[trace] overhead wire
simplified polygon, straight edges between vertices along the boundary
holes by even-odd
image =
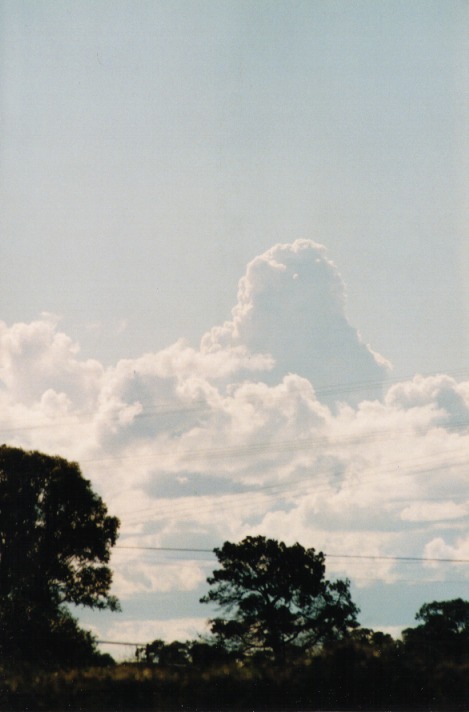
[[[312,438],[301,441],[267,442],[244,447],[222,448],[210,448],[195,450],[188,450],[182,453],[184,457],[241,457],[266,452],[270,454],[311,448],[323,442],[323,438]],[[174,407],[173,403],[180,403],[179,399],[173,399],[147,410],[141,403],[142,412],[134,413],[132,421],[157,417],[201,412],[211,406],[203,399],[194,400],[191,405]],[[251,490],[222,496],[225,500],[224,504],[225,508],[230,505],[234,498],[249,496],[251,500],[261,492],[264,498],[279,496],[279,492],[291,490],[298,485],[300,489],[305,486],[317,488],[317,479],[304,478],[295,482],[270,484]],[[430,557],[340,554],[328,553],[327,558],[358,560],[403,562],[417,564],[430,562],[435,563],[468,564],[469,559],[457,559]],[[342,393],[351,393],[389,386],[412,378],[401,377],[397,379],[384,379],[380,381],[367,381],[345,384],[335,384],[314,389],[316,395],[325,397]],[[117,545],[115,549],[183,553],[213,553],[213,549],[127,545]],[[0,429],[1,434],[58,427],[55,419],[53,422]],[[94,410],[87,413],[76,414],[67,419],[61,419],[62,423],[75,423],[88,415],[91,423],[98,411]],[[128,641],[116,641],[98,640],[99,644],[140,647],[143,643],[132,643]],[[325,481],[323,489],[337,479],[336,475],[323,474]],[[468,427],[468,421],[453,422],[451,424],[451,429]],[[108,457],[83,460],[83,464],[110,461]],[[461,369],[444,374],[456,377],[468,374],[466,370]],[[443,466],[443,463],[430,469],[421,468],[417,471],[413,470],[410,474],[421,474]],[[184,509],[175,509],[174,501],[170,504],[172,515],[184,513]],[[370,433],[366,439],[380,439],[377,434]],[[124,461],[125,457],[110,458],[111,462]],[[347,440],[343,439],[339,444],[345,445],[353,441],[352,437]],[[393,471],[391,466],[379,474],[386,474]],[[155,452],[149,458],[161,457],[162,453]],[[440,372],[421,375],[426,379]],[[464,466],[468,460],[452,465],[450,466]],[[118,412],[113,419],[117,422],[121,416]],[[220,503],[217,497],[216,508],[220,512]],[[135,403],[127,403],[124,407],[133,407]],[[364,441],[365,437],[361,436],[354,441]],[[153,512],[161,518],[161,513]],[[345,482],[342,487],[351,485]],[[436,582],[419,582],[424,584]],[[135,459],[134,455],[127,459]]]
[[[293,494],[295,490],[305,488],[314,489],[316,494],[321,494],[330,491],[331,486],[340,487],[341,491],[357,485],[356,481],[344,480],[336,473],[322,472],[303,478],[253,487],[240,492],[234,492],[217,495],[199,495],[195,493],[180,498],[182,502],[175,502],[174,498],[163,503],[156,503],[150,507],[127,511],[122,513],[126,523],[131,524],[142,519],[141,515],[146,514],[159,518],[170,516],[190,514],[193,510],[194,502],[197,501],[197,514],[209,511],[216,505],[217,511],[238,503],[244,498],[250,497],[249,506],[260,500],[268,500],[278,497],[284,492]],[[451,460],[445,459],[441,462],[434,464],[434,457],[408,459],[405,473],[399,470],[399,476],[404,477],[423,474],[438,470],[443,466],[455,468],[466,466],[469,462],[466,447],[462,451],[465,457],[461,460]],[[386,468],[380,468],[372,476],[360,478],[360,484],[376,480],[377,476],[385,476],[396,471],[402,464],[402,459],[388,464]],[[427,466],[428,461],[433,466]]]
[[[411,381],[416,377],[429,378],[444,375],[457,379],[469,375],[469,369],[460,368],[418,373],[411,375],[388,378],[329,384],[317,387],[311,382],[311,388],[316,396],[325,396],[343,393],[350,393],[389,387],[398,383]],[[163,415],[172,415],[195,412],[211,407],[207,399],[199,398],[186,405],[181,405],[181,398],[168,398],[155,405],[152,401],[151,408],[147,407],[139,401],[117,404],[126,408],[141,406],[143,411],[133,414],[132,421],[147,418]],[[17,425],[0,429],[0,433],[35,430],[45,428],[56,428],[58,423],[54,420],[50,422],[24,425]],[[68,417],[61,415],[61,423],[74,423],[85,418],[91,423],[96,415],[100,413],[98,408],[78,411]],[[118,422],[121,417],[121,412],[117,412],[111,419]],[[288,392],[302,392],[304,388],[290,388]],[[264,384],[270,389],[280,386],[281,382],[274,385]],[[263,383],[261,380],[253,384]],[[174,404],[180,404],[177,408]]]
[[[328,432],[317,436],[284,440],[267,440],[245,445],[238,444],[227,447],[187,448],[179,449],[175,447],[168,449],[169,442],[164,449],[153,450],[144,454],[111,455],[95,458],[89,458],[81,460],[82,464],[104,463],[109,462],[109,467],[114,467],[116,462],[132,461],[145,462],[160,459],[166,456],[177,457],[179,465],[185,460],[192,462],[197,459],[236,458],[266,454],[270,456],[284,452],[298,452],[308,450],[319,445],[327,445],[331,447],[336,447],[369,441],[389,440],[389,433],[401,434],[409,431],[409,426],[397,427],[393,425],[386,428],[382,428],[365,433],[355,434],[335,439]],[[453,431],[469,428],[469,418],[468,420],[453,421],[447,425]],[[444,424],[429,424],[429,429],[444,429]],[[172,445],[177,447],[177,442],[173,441]]]
[[[253,497],[260,495],[266,501],[283,493],[292,493],[295,489],[314,488],[320,493],[328,490],[332,484],[340,484],[342,488],[354,485],[350,482],[337,483],[337,474],[322,473],[323,489],[317,490],[318,480],[309,478],[283,483],[273,483],[253,489],[216,496],[210,495],[201,495],[217,501],[205,505],[205,513],[215,506],[220,512],[220,497],[223,501],[222,509],[231,506],[235,498],[249,497],[251,501],[250,506],[258,506],[258,501],[253,502]],[[221,448],[211,448],[181,451],[178,455],[192,458],[197,457],[239,457],[265,453],[274,454],[311,449],[319,444],[324,444],[325,437],[307,438],[299,440],[287,440],[273,443],[269,441],[248,445],[243,447]],[[157,406],[134,415],[133,419],[148,418],[198,412],[210,407],[205,399],[198,399],[190,405],[174,407],[173,403],[181,403],[178,399],[166,400]],[[385,379],[378,381],[366,381],[344,384],[335,384],[314,389],[316,396],[325,396],[340,393],[350,393],[377,387],[387,387],[413,378],[400,377],[395,379]],[[338,447],[355,442],[364,442],[370,440],[379,440],[386,437],[385,432],[397,430],[391,427],[389,431],[383,430],[327,442],[330,447]],[[465,560],[421,559],[417,557],[370,557],[350,555],[346,558],[371,558],[407,561],[445,561],[453,563],[469,563]],[[460,462],[444,462],[432,468],[421,468],[412,470],[408,474],[423,474],[444,466],[458,467],[466,465],[467,460]],[[40,424],[4,429],[0,432],[11,432],[57,426],[56,422]],[[451,371],[421,374],[424,379],[441,374],[457,377],[469,373],[465,368]],[[167,515],[182,515],[190,510],[192,504],[178,509],[173,500],[168,506]],[[82,461],[86,464],[108,461],[114,462],[137,458],[133,455],[126,457],[98,458]],[[450,425],[452,431],[469,426],[468,421],[453,421]],[[145,460],[160,457],[166,453],[157,451],[149,455],[142,456]],[[148,508],[143,510],[135,510],[134,515],[140,511],[150,511],[152,515],[160,517],[165,513]],[[398,465],[394,464],[379,472],[382,476],[391,472]],[[152,550],[155,547],[127,547],[121,546],[117,548],[133,548]],[[345,558],[345,555],[328,554],[330,557]],[[125,407],[133,407],[136,403],[127,403]],[[98,411],[88,411],[94,417]],[[369,481],[374,478],[361,479],[361,482]],[[70,420],[76,422],[77,416],[73,416]],[[202,508],[198,505],[197,510],[199,514]],[[115,420],[119,419],[120,415],[116,413]],[[402,427],[400,433],[406,430]],[[192,498],[201,496],[195,494]]]
[[[82,464],[102,463],[109,462],[113,467],[116,462],[122,462],[127,460],[138,461],[150,461],[167,456],[178,457],[179,461],[186,459],[191,461],[202,458],[213,459],[221,456],[238,458],[266,453],[272,455],[281,452],[308,450],[318,445],[325,444],[336,447],[366,441],[389,440],[389,433],[396,433],[396,435],[407,432],[409,427],[397,427],[393,425],[388,428],[381,428],[367,433],[353,434],[336,440],[329,434],[325,433],[315,437],[309,437],[284,440],[267,440],[245,445],[238,444],[228,447],[219,447],[172,449],[160,449],[140,455],[134,453],[126,455],[113,455],[96,458],[82,459]],[[449,424],[451,431],[469,428],[469,419],[460,421],[454,421]],[[430,429],[443,428],[444,424],[430,424]]]
[[[469,558],[451,558],[429,557],[423,557],[399,555],[376,555],[354,554],[347,554],[327,553],[323,552],[326,558],[334,558],[366,560],[381,560],[419,563],[426,562],[451,563],[460,563],[469,564]],[[113,548],[120,549],[132,549],[163,552],[196,553],[206,553],[215,554],[215,548],[210,549],[202,548],[171,547],[157,546],[121,545],[117,545]]]

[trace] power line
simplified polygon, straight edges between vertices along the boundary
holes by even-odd
[[[113,548],[124,549],[132,549],[145,550],[178,552],[203,553],[209,553],[213,554],[214,550],[212,549],[187,548],[171,547],[162,547],[130,545],[117,545]]]
[[[253,455],[273,455],[284,452],[296,452],[309,450],[319,445],[330,447],[335,447],[374,440],[389,439],[389,433],[401,434],[413,429],[412,425],[399,428],[393,426],[372,431],[365,434],[353,435],[334,440],[328,432],[315,437],[278,441],[267,440],[247,445],[234,445],[230,447],[187,448],[180,450],[175,449],[157,450],[141,455],[134,454],[130,455],[107,456],[80,460],[81,464],[108,463],[113,467],[116,462],[133,461],[144,462],[168,456],[177,457],[179,461],[198,458],[214,459],[223,457],[238,458]],[[469,428],[469,419],[460,421],[454,421],[448,425],[453,430]],[[443,428],[442,424],[428,423],[428,429]]]
[[[453,559],[449,558],[427,557],[397,556],[363,555],[333,554],[324,554],[330,558],[364,559],[375,560],[385,560],[411,562],[425,562],[448,563],[469,563],[469,559]]]
[[[114,645],[119,645],[126,646],[139,647],[144,646],[147,644],[145,643],[125,642],[121,641],[112,641],[102,640],[98,640],[95,642],[99,644]]]
[[[310,382],[312,390],[315,396],[325,396],[343,393],[350,393],[370,389],[391,387],[397,383],[408,382],[419,376],[425,379],[441,375],[448,376],[455,379],[465,377],[469,374],[467,369],[451,369],[445,371],[441,370],[437,371],[420,373],[399,377],[376,380],[351,381],[324,385],[315,388],[314,383]],[[122,408],[142,407],[142,411],[134,414],[133,420],[158,416],[172,415],[197,412],[209,408],[210,404],[204,399],[199,398],[186,405],[182,405],[180,399],[172,398],[161,402],[157,405],[145,410],[146,406],[139,401],[132,403],[121,403]],[[97,408],[84,411],[78,411],[68,417],[61,417],[61,423],[76,423],[77,419],[83,423],[83,417],[87,418],[86,422],[92,422],[94,416],[100,412]],[[45,428],[57,428],[57,421],[45,423],[38,423],[34,425],[16,426],[0,429],[4,433],[15,432],[23,430],[28,431]],[[275,385],[264,384],[271,390],[281,385],[282,381]],[[288,392],[302,392],[304,388],[293,388]],[[111,420],[118,420],[121,413],[116,413]],[[173,404],[181,404],[179,407]]]
[[[147,517],[163,518],[168,517],[181,516],[193,512],[193,500],[197,498],[197,513],[210,511],[216,504],[217,512],[221,511],[249,495],[248,506],[257,505],[260,499],[267,501],[273,498],[292,495],[295,490],[306,487],[307,489],[314,488],[315,494],[327,493],[331,486],[340,486],[342,491],[348,487],[356,486],[356,483],[340,478],[334,473],[322,472],[302,479],[267,484],[239,492],[234,492],[218,495],[208,494],[200,495],[191,493],[181,497],[179,501],[165,501],[161,503],[157,502],[147,507],[127,511],[122,513],[127,524],[134,522],[137,516],[147,512]],[[360,483],[362,484],[393,473],[405,464],[413,466],[404,472],[399,470],[399,477],[412,477],[437,471],[442,467],[447,467],[457,468],[466,466],[468,462],[466,447],[460,451],[465,457],[451,460],[444,460],[433,465],[434,454],[426,457],[408,458],[404,463],[400,460],[389,463],[387,467],[379,469],[371,476],[361,478]],[[388,501],[413,501],[411,497]],[[415,501],[420,501],[421,497],[416,497]],[[458,453],[454,450],[453,456]],[[424,467],[427,462],[430,466]],[[141,521],[140,515],[137,521]]]
[[[410,556],[363,555],[347,554],[337,554],[325,553],[325,557],[334,558],[359,559],[368,560],[380,560],[401,561],[422,563],[422,562],[445,563],[469,563],[469,559],[455,558],[422,557]],[[209,553],[214,554],[214,549],[174,547],[143,546],[133,545],[116,545],[114,549],[129,549],[155,551],[163,551],[186,553]]]

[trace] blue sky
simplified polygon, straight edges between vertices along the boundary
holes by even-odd
[[[6,196],[2,219],[5,320],[33,319],[42,309],[57,313],[88,354],[110,360],[167,345],[181,336],[197,341],[206,329],[229,315],[239,278],[249,260],[277,242],[309,237],[326,245],[340,267],[348,288],[349,312],[363,333],[406,374],[461,365],[467,308],[462,289],[465,185],[464,155],[467,4],[463,2],[78,2],[2,2],[3,108],[2,176]],[[126,319],[127,333],[114,333]],[[405,354],[401,346],[403,333],[407,334]]]
[[[464,453],[469,346],[469,241],[467,233],[468,5],[462,1],[337,0],[276,2],[219,0],[78,2],[0,1],[2,141],[0,146],[1,212],[2,427],[16,443],[74,457],[123,520],[123,537],[137,544],[184,546],[188,539],[218,546],[224,528],[209,523],[216,496],[239,491],[335,475],[344,484],[358,477],[356,518],[330,493],[328,518],[308,530],[308,516],[294,503],[270,499],[248,516],[230,499],[230,535],[295,531],[319,548],[335,544],[331,532],[343,521],[353,547],[362,547],[368,531],[374,554],[402,554],[411,528],[412,554],[464,549],[464,478],[446,459]],[[132,585],[131,562],[123,563],[119,581],[125,604],[118,635],[141,635],[152,615],[174,621],[207,615],[196,605],[207,571],[190,562],[158,568],[141,553]],[[436,580],[416,588],[415,574],[402,599],[391,592],[406,576],[383,569],[380,580],[357,590],[368,625],[406,626]],[[380,502],[369,471],[381,468],[389,489],[412,498],[380,529],[366,523]],[[161,499],[173,514],[161,529],[135,520],[137,510],[153,516]],[[315,458],[298,443],[320,435],[341,446]],[[184,526],[196,491],[204,498],[200,521]],[[269,442],[286,443],[276,462],[266,463]],[[246,462],[221,456],[243,446]],[[381,604],[384,589],[393,603],[385,614]],[[104,460],[115,457],[115,483]],[[206,438],[204,457],[191,441]],[[447,413],[445,435],[441,434],[441,408]],[[197,455],[190,467],[179,451]],[[431,470],[424,488],[420,480],[424,466]],[[295,442],[303,454],[290,459]],[[409,476],[399,483],[406,460]],[[405,538],[391,542],[390,530]],[[396,447],[405,460],[396,465]]]

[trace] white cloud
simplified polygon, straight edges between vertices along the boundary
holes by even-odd
[[[437,559],[442,559],[448,562],[454,561],[454,564],[449,564],[453,567],[457,568],[458,574],[467,578],[468,574],[465,567],[461,567],[460,563],[467,563],[469,560],[469,535],[465,533],[458,536],[450,543],[442,536],[437,536],[431,539],[425,546],[425,555],[429,560],[426,565],[431,568],[436,568],[438,565]]]
[[[97,393],[103,372],[102,366],[95,360],[79,361],[78,356],[79,347],[65,334],[57,330],[57,324],[48,314],[41,319],[30,324],[18,323],[10,327],[0,321],[0,363],[1,367],[0,378],[9,395],[14,401],[30,405],[40,400],[45,391],[52,388],[57,392],[65,392],[73,401],[75,408],[92,408],[95,404],[94,397]]]
[[[229,348],[241,344],[248,347],[252,353],[269,353],[275,359],[275,368],[263,377],[271,384],[290,371],[306,377],[321,391],[321,398],[329,401],[339,399],[356,401],[357,394],[353,392],[353,387],[361,388],[360,399],[366,394],[377,393],[389,363],[363,343],[357,330],[350,325],[345,313],[345,288],[339,273],[333,262],[328,258],[324,247],[309,240],[298,240],[291,244],[278,244],[248,264],[246,273],[239,283],[238,301],[232,312],[233,318],[220,327],[216,327],[202,339],[202,349],[209,352],[221,348]],[[344,388],[336,394],[335,388],[339,382]]]
[[[99,640],[110,641],[114,644],[100,644],[99,649],[103,652],[108,652],[116,661],[127,660],[135,660],[135,656],[137,645],[118,645],[120,641],[144,645],[158,639],[169,643],[175,640],[184,641],[193,640],[208,632],[206,619],[195,617],[160,620],[154,618],[134,620],[117,621],[106,627],[88,626],[97,636]]]
[[[458,504],[449,500],[448,502],[418,502],[403,509],[401,513],[401,518],[406,521],[417,522],[451,520],[467,516],[469,509],[469,502],[462,504]]]
[[[138,594],[151,592],[192,591],[205,581],[207,574],[204,565],[192,560],[167,560],[160,557],[156,559],[143,556],[140,549],[115,549],[113,556],[113,566],[115,570],[113,578],[113,589],[116,595],[122,600],[127,600]],[[126,546],[152,546],[152,541],[148,538],[139,537],[130,539],[126,542]]]
[[[340,276],[320,245],[302,240],[290,245],[278,245],[251,262],[241,282],[232,320],[204,335],[199,350],[181,340],[157,353],[120,361],[107,369],[95,360],[81,359],[78,346],[49,315],[29,324],[0,325],[0,424],[5,442],[74,458],[122,522],[121,545],[209,548],[257,532],[344,556],[328,559],[328,572],[350,576],[365,587],[377,579],[390,582],[408,575],[393,558],[351,559],[357,553],[370,557],[449,552],[448,557],[469,551],[463,528],[469,505],[466,471],[469,449],[469,383],[459,383],[448,375],[422,376],[391,386],[383,398],[364,398],[378,393],[385,373],[383,363],[362,340],[346,319],[344,289]],[[142,594],[196,590],[207,576],[207,562],[157,563],[141,551],[115,551],[115,589],[124,600]]]

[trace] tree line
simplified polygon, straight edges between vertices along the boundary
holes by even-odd
[[[399,641],[384,633],[363,628],[358,622],[359,610],[352,599],[349,579],[327,580],[324,553],[298,544],[291,545],[261,536],[247,537],[239,543],[227,542],[214,550],[219,565],[207,579],[208,591],[200,602],[216,605],[220,614],[209,621],[210,634],[191,641],[151,641],[138,649],[135,663],[117,666],[110,656],[99,652],[95,636],[80,627],[68,608],[70,604],[119,611],[119,602],[110,593],[113,574],[109,566],[110,552],[118,536],[119,523],[83,476],[77,463],[4,445],[0,447],[0,674],[0,709],[24,709],[41,699],[49,709],[66,705],[71,709],[115,709],[118,694],[120,709],[224,708],[295,709],[386,708],[463,708],[469,697],[469,602],[461,599],[425,603],[416,613],[417,626],[404,630]]]

